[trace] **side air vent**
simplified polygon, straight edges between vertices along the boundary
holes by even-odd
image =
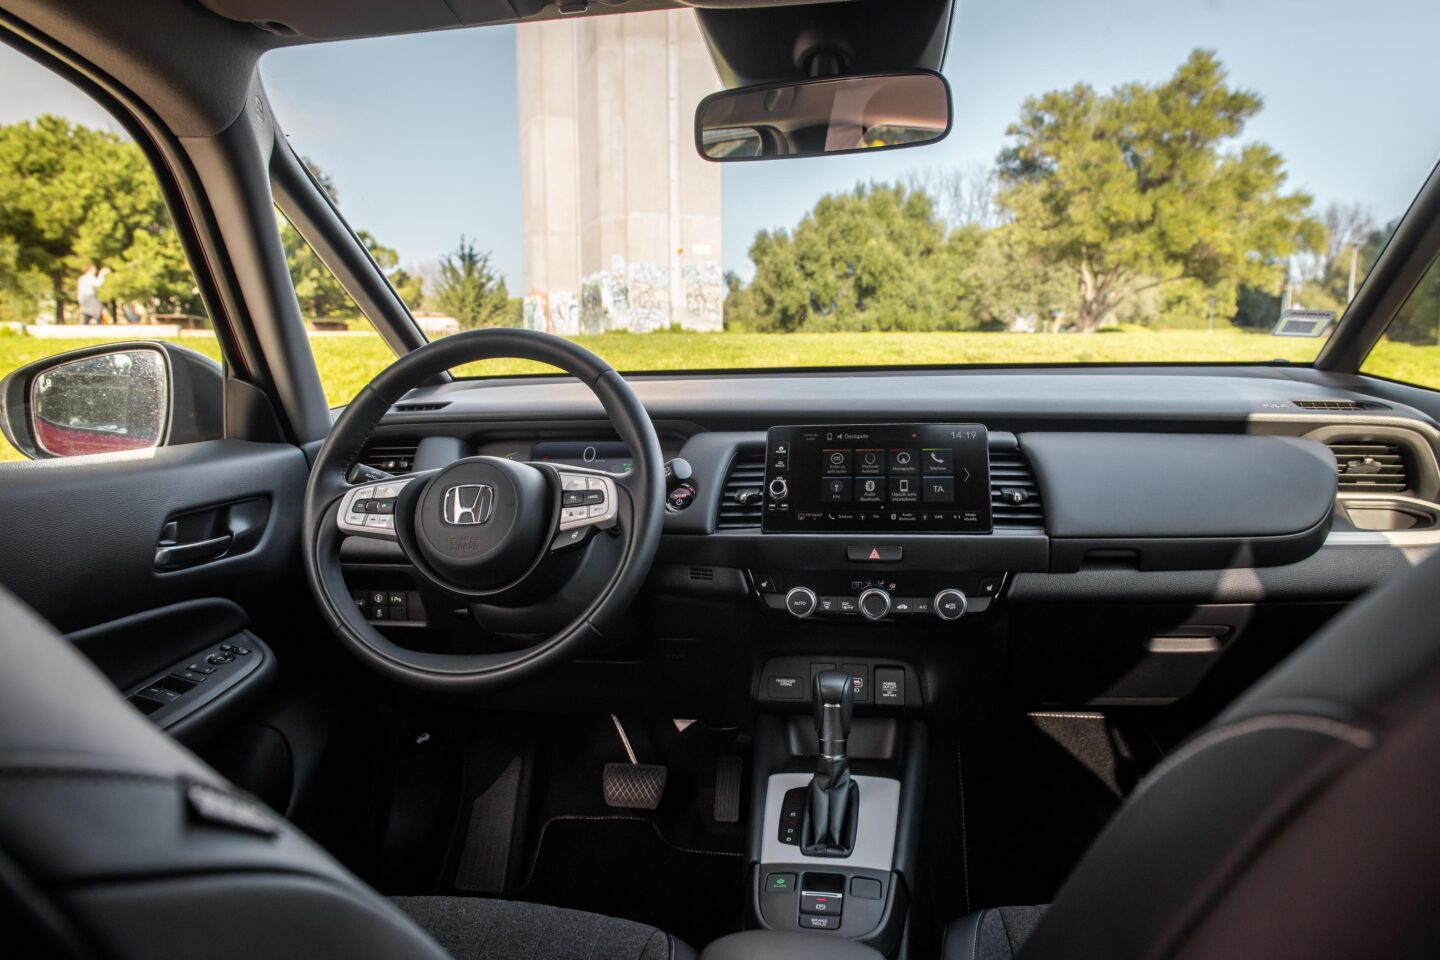
[[[990,472],[993,525],[997,529],[1043,529],[1044,514],[1039,488],[1024,453],[1015,448],[1001,449],[991,448],[990,453]]]
[[[394,474],[409,472],[412,468],[419,441],[403,442],[385,441],[368,444],[360,459],[363,464]]]
[[[1376,402],[1364,402],[1353,400],[1327,400],[1304,399],[1291,401],[1296,407],[1307,410],[1322,411],[1357,411],[1371,409],[1388,409],[1387,405]]]
[[[1339,491],[1345,492],[1400,492],[1408,489],[1409,484],[1404,453],[1400,446],[1394,443],[1333,441],[1328,444],[1337,461]]]
[[[431,412],[440,410],[450,405],[449,401],[441,402],[427,402],[405,403],[396,404],[393,409],[397,412]]]
[[[719,529],[756,528],[760,526],[763,507],[763,488],[765,473],[764,450],[751,448],[738,450],[730,464],[721,495],[717,523]]]

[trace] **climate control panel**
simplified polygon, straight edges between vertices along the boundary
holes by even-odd
[[[750,576],[758,597],[770,609],[803,621],[814,618],[849,617],[876,622],[923,616],[949,622],[987,611],[1003,590],[1006,576],[1003,572],[905,572],[859,577],[845,571],[751,571]]]

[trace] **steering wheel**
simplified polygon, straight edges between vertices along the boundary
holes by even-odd
[[[560,337],[528,330],[490,329],[453,334],[404,355],[365,386],[335,422],[313,465],[304,499],[303,550],[307,576],[322,613],[343,644],[370,667],[395,680],[422,689],[473,692],[490,690],[529,680],[548,667],[570,658],[627,608],[648,573],[662,532],[664,495],[663,460],[654,427],[644,407],[621,376],[598,356]],[[595,394],[632,456],[633,470],[625,475],[575,467],[480,456],[378,482],[351,484],[347,478],[377,423],[407,391],[431,377],[464,363],[497,358],[526,359],[554,366],[579,379]],[[448,596],[504,617],[506,610],[579,610],[542,640],[522,649],[499,652],[437,653],[411,650],[393,643],[366,621],[343,580],[339,547],[346,536],[396,541],[420,575]],[[577,602],[575,583],[586,589]]]

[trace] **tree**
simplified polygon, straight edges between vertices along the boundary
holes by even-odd
[[[1091,333],[1121,305],[1153,288],[1191,280],[1202,288],[1233,291],[1241,284],[1264,288],[1277,286],[1285,257],[1303,246],[1319,246],[1323,227],[1306,214],[1312,199],[1303,193],[1282,193],[1286,178],[1281,157],[1261,143],[1234,146],[1245,125],[1263,106],[1258,94],[1228,87],[1226,72],[1213,53],[1197,49],[1169,80],[1154,87],[1132,82],[1102,96],[1086,84],[1028,99],[1007,133],[1014,141],[999,155],[999,207],[1013,217],[1016,241],[1046,264],[1066,269],[1077,285],[1075,327]]]
[[[927,193],[897,185],[860,184],[849,192],[823,196],[794,230],[759,231],[749,249],[756,275],[745,292],[747,318],[757,329],[775,331],[958,329],[974,325],[974,318],[964,307],[961,277],[947,241],[947,231]]]
[[[926,193],[934,199],[938,213],[952,229],[973,226],[988,230],[1000,225],[1001,217],[995,201],[997,174],[995,169],[977,162],[966,166],[953,168],[932,168],[911,172],[906,178],[906,184],[909,189]]]
[[[73,297],[75,280],[88,262],[110,266],[114,271],[103,292],[109,299],[142,300],[153,309],[197,313],[202,311],[197,290],[150,164],[136,145],[115,134],[87,127],[47,114],[29,122],[0,126],[0,239],[14,244],[16,255],[0,265],[0,285],[12,298],[20,288],[35,296],[35,277],[44,277],[55,302],[56,322],[64,322],[64,305]]]
[[[277,210],[278,221],[289,270],[298,301],[305,316],[319,318],[354,316],[361,313],[357,305],[292,224]],[[399,268],[399,255],[394,249],[384,246],[368,231],[361,229],[356,234],[404,301],[413,309],[420,305],[423,292],[423,280]],[[309,158],[302,158],[308,170],[337,206],[340,197],[332,177]]]
[[[504,280],[490,266],[491,252],[480,252],[462,236],[455,251],[442,259],[430,299],[437,308],[455,319],[465,328],[485,326],[511,326],[517,322]]]

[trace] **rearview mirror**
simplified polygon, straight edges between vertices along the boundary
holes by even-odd
[[[815,156],[897,148],[936,142],[948,135],[952,118],[949,86],[940,74],[930,71],[905,72],[781,82],[722,91],[704,98],[696,109],[696,147],[705,159],[721,162]]]

